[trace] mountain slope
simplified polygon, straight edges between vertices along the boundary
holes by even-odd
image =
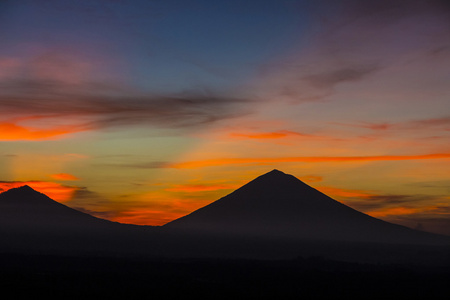
[[[27,186],[12,189],[0,194],[0,252],[37,253],[72,255],[86,254],[141,255],[159,254],[160,252],[154,242],[156,229],[152,226],[140,226],[117,223],[95,217],[68,207],[55,201],[43,194],[38,192]]]
[[[17,187],[0,194],[0,223],[3,228],[8,228],[16,230],[45,230],[58,231],[70,229],[89,229],[95,227],[104,227],[113,224],[113,222],[97,218],[85,213],[75,210],[53,200],[44,194],[38,192],[27,186]]]
[[[283,238],[377,242],[402,243],[425,243],[437,241],[439,237],[435,235],[417,231],[377,219],[357,211],[331,198],[302,182],[293,176],[274,170],[259,177],[228,195],[188,215],[168,223],[163,227],[200,233]]]

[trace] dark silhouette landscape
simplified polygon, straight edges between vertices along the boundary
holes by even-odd
[[[290,175],[274,170],[257,178],[228,195],[188,215],[162,226],[141,226],[117,223],[97,218],[59,203],[27,186],[12,189],[0,194],[0,248],[2,265],[1,280],[3,288],[20,290],[24,293],[51,293],[60,297],[81,297],[87,295],[138,295],[148,288],[154,294],[175,297],[191,294],[201,297],[228,298],[239,292],[245,297],[276,297],[282,296],[326,298],[332,297],[369,298],[411,298],[431,295],[435,298],[449,294],[446,282],[450,277],[450,237],[428,233],[393,224],[368,216],[332,199]]]
[[[450,113],[450,0],[191,0],[0,0],[0,288],[7,299],[171,299],[269,299],[273,300],[346,299],[450,299]]]

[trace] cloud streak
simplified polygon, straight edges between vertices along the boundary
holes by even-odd
[[[133,88],[118,80],[109,79],[105,71],[94,71],[98,64],[72,55],[49,52],[36,57],[29,62],[16,58],[0,58],[0,69],[7,66],[8,72],[0,72],[0,118],[4,140],[13,139],[24,139],[28,140],[41,139],[48,139],[75,131],[150,125],[166,128],[180,128],[202,126],[221,120],[248,113],[248,107],[244,106],[251,100],[224,95],[217,95],[212,92],[175,92],[169,95],[161,95],[145,91],[140,88]],[[41,118],[51,118],[60,122],[53,128],[46,130],[23,126],[9,122],[4,118],[25,118],[30,116]]]
[[[79,178],[71,174],[63,173],[59,173],[57,174],[53,174],[49,177],[51,177],[56,180],[69,181],[75,181],[80,180]]]
[[[0,122],[0,141],[32,141],[53,140],[62,138],[67,136],[67,135],[79,132],[84,131],[83,129],[78,126],[57,126],[50,128],[43,129],[30,126],[23,126],[14,122],[6,122]]]
[[[205,200],[193,199],[172,199],[172,201],[149,201],[143,205],[137,205],[132,208],[128,207],[117,211],[115,216],[109,219],[113,221],[124,223],[128,223],[140,225],[163,225],[173,220],[188,214],[210,202],[205,203]]]
[[[56,93],[55,89],[60,86],[56,83],[48,83],[37,82],[33,83],[22,83],[26,85],[32,85],[31,89],[36,92],[24,93],[16,93],[0,96],[0,110],[5,114],[52,116],[58,118],[74,118],[79,130],[84,130],[143,124],[155,125],[162,127],[175,127],[179,128],[187,126],[205,125],[216,121],[241,115],[241,111],[232,107],[246,102],[246,100],[206,95],[187,94],[176,96],[155,96],[144,94],[127,95],[124,93],[112,95],[95,95],[87,93],[72,94],[68,93]],[[29,136],[33,133],[25,133],[26,129],[16,126],[15,131],[22,131],[22,135]]]
[[[377,122],[379,123],[371,122],[362,122],[354,124],[340,123],[333,123],[339,125],[369,129],[375,131],[380,131],[403,130],[423,130],[446,131],[450,131],[450,116],[446,116],[444,117],[432,118],[415,120],[399,122]]]
[[[309,31],[311,35],[306,37],[300,36],[298,51],[291,51],[289,56],[266,65],[260,72],[262,96],[277,99],[283,99],[295,102],[315,101],[322,100],[340,92],[340,87],[359,83],[361,81],[376,80],[383,83],[386,79],[396,80],[399,74],[393,73],[391,68],[415,63],[421,72],[417,75],[425,82],[436,82],[436,72],[443,75],[447,67],[450,32],[450,10],[443,0],[418,0],[408,1],[396,0],[358,1],[354,0],[336,1],[314,1],[313,25]],[[442,64],[429,69],[420,64],[429,65],[431,57],[442,60]],[[383,73],[382,77],[374,78]]]
[[[230,133],[229,136],[233,138],[252,139],[277,139],[291,137],[303,138],[307,138],[316,137],[316,136],[288,130],[281,130],[277,131],[266,132],[250,133],[237,133],[239,132]]]
[[[450,209],[448,196],[442,195],[410,194],[380,194],[373,191],[339,188],[326,186],[316,188],[331,197],[336,199],[353,208],[374,217],[413,228],[419,228],[426,231],[442,234],[450,235],[449,224]]]
[[[235,164],[245,164],[264,165],[278,163],[311,163],[334,162],[359,162],[382,161],[422,160],[433,159],[450,159],[450,153],[438,153],[436,154],[414,155],[392,155],[370,156],[351,156],[333,157],[329,156],[319,157],[284,157],[262,158],[226,158],[183,162],[164,165],[166,167],[184,169],[184,168],[188,169],[217,166],[223,166]]]
[[[240,186],[239,185],[227,184],[188,184],[184,185],[176,185],[170,188],[167,188],[166,191],[175,192],[185,192],[189,193],[194,192],[203,192],[208,191],[227,190],[236,189]]]

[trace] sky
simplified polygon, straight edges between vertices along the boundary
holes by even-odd
[[[229,1],[177,0],[79,0],[0,0],[0,191],[27,184],[68,206],[113,221],[144,225],[162,225],[217,200],[258,176],[276,168],[292,175],[344,204],[375,217],[414,228],[450,235],[450,6],[447,1],[265,0]]]

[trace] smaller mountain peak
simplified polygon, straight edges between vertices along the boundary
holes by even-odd
[[[34,195],[41,194],[41,193],[35,190],[28,185],[23,185],[23,186],[12,188],[2,193],[2,194],[9,195],[16,195],[13,197],[26,197]]]

